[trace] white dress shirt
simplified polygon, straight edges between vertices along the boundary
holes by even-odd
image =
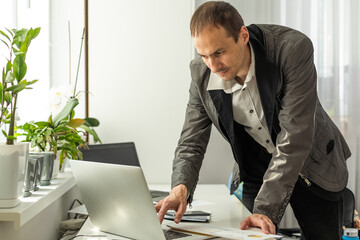
[[[269,153],[273,153],[275,148],[268,129],[261,102],[256,79],[255,72],[255,56],[251,45],[249,42],[251,54],[251,62],[248,73],[244,82],[244,86],[240,84],[234,79],[226,81],[222,80],[217,74],[211,72],[208,85],[206,90],[217,90],[221,89],[228,94],[232,94],[232,105],[234,120],[239,124],[243,125],[248,134],[256,141],[265,148],[266,148]]]

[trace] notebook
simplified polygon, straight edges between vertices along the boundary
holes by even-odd
[[[86,206],[91,222],[102,231],[132,239],[145,240],[154,240],[177,239],[185,240],[192,239],[205,239],[209,237],[199,235],[195,235],[170,231],[170,235],[178,234],[180,236],[166,238],[160,223],[150,195],[144,175],[141,168],[137,166],[129,166],[123,165],[73,160],[69,161],[79,189],[82,200]]]
[[[140,164],[134,142],[121,142],[123,143],[118,143],[98,144],[88,145],[88,148],[79,148],[83,154],[83,159],[86,161],[90,161],[106,163],[119,164],[133,166],[140,166]],[[150,190],[151,195],[154,202],[158,202],[169,194],[169,192],[165,191],[154,190]]]

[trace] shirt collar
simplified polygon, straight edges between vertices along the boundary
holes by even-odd
[[[222,80],[216,73],[211,72],[207,88],[208,92],[210,90],[224,90],[224,92],[229,94],[238,90],[246,87],[248,82],[252,80],[253,77],[255,77],[255,57],[252,46],[251,45],[249,41],[250,50],[251,54],[251,61],[247,75],[245,80],[244,85],[240,85],[235,79],[233,79],[226,81]]]

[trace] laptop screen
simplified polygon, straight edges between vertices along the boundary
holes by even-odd
[[[140,166],[140,165],[135,146],[134,142],[126,142],[124,143],[120,143],[100,144],[88,145],[88,149],[82,148],[80,149],[83,154],[83,160],[88,161],[107,163],[115,164],[119,164],[133,166]]]

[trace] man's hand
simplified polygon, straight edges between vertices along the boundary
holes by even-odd
[[[182,184],[176,186],[170,191],[169,196],[168,196],[160,201],[155,205],[156,211],[158,212],[158,216],[161,224],[164,218],[164,217],[168,210],[175,210],[176,214],[174,220],[177,224],[178,223],[180,222],[186,210],[187,205],[187,201],[188,191],[186,186]]]
[[[266,216],[261,214],[253,214],[245,218],[241,223],[241,227],[240,225],[241,230],[243,230],[247,227],[260,227],[262,231],[266,234],[276,234],[275,226],[271,220]]]

